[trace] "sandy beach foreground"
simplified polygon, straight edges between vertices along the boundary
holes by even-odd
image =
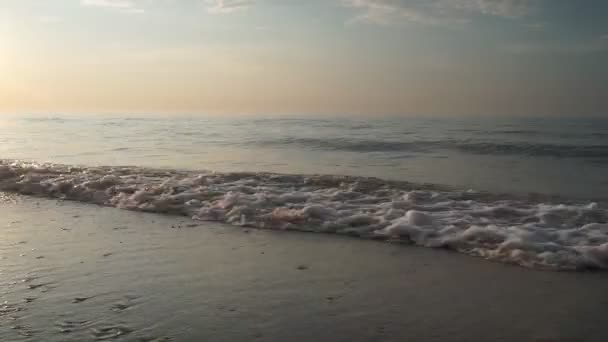
[[[606,318],[608,274],[543,272],[490,262],[451,252],[320,234],[252,230],[190,221],[186,218],[131,212],[97,206],[24,197],[0,196],[0,226],[3,232],[0,253],[0,341],[81,341],[110,339],[122,341],[607,341]]]

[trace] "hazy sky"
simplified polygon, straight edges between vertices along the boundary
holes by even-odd
[[[283,114],[524,115],[608,115],[608,1],[604,0],[0,0],[0,113],[138,113]]]

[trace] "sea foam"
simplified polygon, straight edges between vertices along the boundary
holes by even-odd
[[[72,200],[140,211],[186,215],[198,220],[222,222],[245,227],[344,234],[365,238],[404,242],[435,248],[445,248],[488,259],[539,269],[566,270],[608,269],[608,210],[595,203],[578,203],[560,204],[468,191],[460,191],[431,186],[360,177],[324,175],[287,175],[267,173],[223,173],[204,171],[167,170],[133,167],[87,167],[0,160],[0,191]]]

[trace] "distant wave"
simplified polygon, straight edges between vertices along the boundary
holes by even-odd
[[[479,154],[502,155],[520,155],[548,157],[567,158],[608,158],[608,145],[567,145],[551,144],[529,143],[500,143],[478,142],[459,142],[454,144],[442,144],[446,147],[451,147],[467,152]]]
[[[394,151],[424,151],[432,148],[431,144],[424,142],[403,142],[376,140],[355,139],[343,138],[328,138],[324,139],[312,138],[293,138],[289,137],[275,140],[264,140],[256,142],[258,145],[267,146],[278,146],[293,145],[306,148],[325,150],[357,152],[371,152]]]
[[[397,141],[335,138],[320,139],[316,138],[281,138],[283,139],[257,141],[257,145],[270,146],[284,146],[293,145],[306,148],[341,151],[360,152],[379,152],[404,151],[425,152],[431,150],[453,150],[475,154],[492,155],[516,155],[563,158],[608,158],[608,145],[572,145],[529,143],[501,143],[460,140],[424,141],[409,141],[401,142]]]
[[[542,132],[537,130],[519,129],[496,129],[496,130],[474,131],[488,135],[500,134],[509,135],[527,135],[542,134],[546,134],[546,132]]]
[[[406,242],[432,248],[447,248],[483,258],[535,268],[554,270],[608,269],[608,210],[597,203],[556,203],[542,199],[520,199],[503,195],[453,190],[432,185],[422,185],[371,178],[325,175],[290,175],[266,173],[220,173],[205,171],[166,170],[135,167],[87,167],[0,160],[0,191],[72,200],[139,211],[187,215],[199,220],[223,222],[239,226],[273,229],[343,234],[367,238]]]
[[[30,117],[22,118],[21,120],[28,122],[53,122],[60,123],[70,121],[70,120],[74,120],[73,118],[61,117],[55,117],[51,116],[53,117]]]

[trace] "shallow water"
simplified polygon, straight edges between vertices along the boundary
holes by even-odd
[[[7,341],[311,341],[605,341],[606,274],[539,272],[484,261],[444,251],[362,241],[325,235],[239,229],[171,216],[132,212],[72,202],[7,196],[0,193],[2,241],[0,245],[0,341]]]

